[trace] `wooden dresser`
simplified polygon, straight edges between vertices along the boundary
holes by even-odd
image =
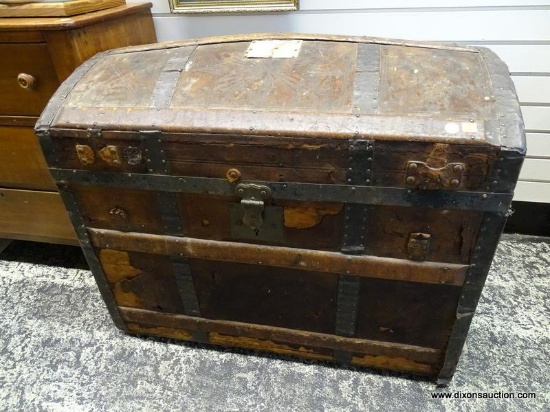
[[[157,42],[151,14],[151,3],[131,4],[76,16],[60,18],[0,18],[0,227],[0,238],[29,240],[70,244],[78,244],[77,239],[55,184],[49,173],[33,129],[39,115],[56,89],[80,64],[100,51],[119,47]]]

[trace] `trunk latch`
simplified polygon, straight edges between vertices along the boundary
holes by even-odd
[[[264,200],[271,198],[271,190],[268,186],[251,183],[241,183],[236,186],[235,191],[237,195],[242,198],[241,202],[244,212],[243,223],[255,231],[259,230],[263,225]]]
[[[429,250],[429,246],[431,235],[426,233],[414,232],[416,233],[410,233],[407,245],[407,251],[408,259],[416,261],[425,261],[427,257]]]
[[[254,183],[240,183],[236,185],[234,190],[236,195],[241,198],[240,203],[230,203],[230,210],[231,236],[236,239],[269,242],[282,242],[284,237],[283,212],[283,206],[266,205],[264,202],[272,197],[272,190],[267,186]]]

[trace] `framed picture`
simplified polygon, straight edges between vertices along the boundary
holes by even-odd
[[[172,13],[229,13],[283,11],[291,11],[298,10],[299,6],[299,0],[169,0]]]

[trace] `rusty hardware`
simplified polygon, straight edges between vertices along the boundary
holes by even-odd
[[[116,146],[108,145],[110,146],[106,146],[99,151],[99,154],[102,159],[111,166],[121,166],[121,163],[117,147]]]
[[[425,261],[428,253],[431,235],[425,233],[415,232],[409,234],[409,238],[407,246],[407,251],[408,259],[415,261]]]
[[[112,224],[116,229],[124,232],[130,230],[127,212],[123,209],[117,206],[116,206],[109,211],[112,222]]]
[[[77,155],[80,162],[85,166],[92,164],[95,162],[95,155],[93,150],[90,146],[86,145],[77,145],[75,146]]]
[[[437,168],[432,168],[424,162],[418,161],[409,161],[407,165],[405,181],[407,185],[417,187],[421,189],[436,190],[434,189],[448,188],[457,189],[461,184],[465,169],[465,165],[462,163],[449,163],[443,167]]]
[[[128,216],[127,215],[126,211],[118,207],[113,207],[109,212],[110,215],[113,220],[118,221],[126,221]]]
[[[141,163],[143,157],[140,148],[130,146],[124,149],[124,153],[127,159],[127,163],[130,165],[136,165]]]
[[[265,205],[264,201],[268,199],[272,196],[272,192],[270,188],[266,186],[252,183],[239,183],[235,188],[235,193],[242,198],[240,204],[230,204],[230,220],[232,237],[239,239],[250,239],[258,241],[282,242],[284,237],[283,210],[282,206]]]
[[[243,223],[253,230],[259,230],[263,225],[264,200],[269,199],[272,194],[271,190],[268,186],[251,183],[241,183],[236,186],[235,193],[242,198],[241,205],[244,210]]]
[[[100,129],[96,127],[91,127],[93,128],[88,128],[87,131],[86,136],[91,139],[98,139],[101,137],[102,133],[101,129]]]
[[[226,179],[227,179],[229,183],[235,183],[241,180],[241,173],[238,169],[234,168],[231,168],[227,170],[226,175]]]
[[[36,88],[37,84],[37,80],[33,75],[25,73],[19,73],[17,77],[17,81],[20,87],[26,90],[33,90]]]

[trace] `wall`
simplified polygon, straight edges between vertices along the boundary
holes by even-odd
[[[550,0],[447,0],[443,2],[435,0],[301,0],[300,11],[288,13],[271,14],[223,15],[171,15],[167,0],[153,0],[153,13],[159,41],[167,41],[216,35],[259,32],[292,32],[360,35],[421,40],[451,41],[463,44],[480,45],[492,48],[508,65],[516,85],[527,129],[528,157],[524,165],[514,200],[550,203]]]

